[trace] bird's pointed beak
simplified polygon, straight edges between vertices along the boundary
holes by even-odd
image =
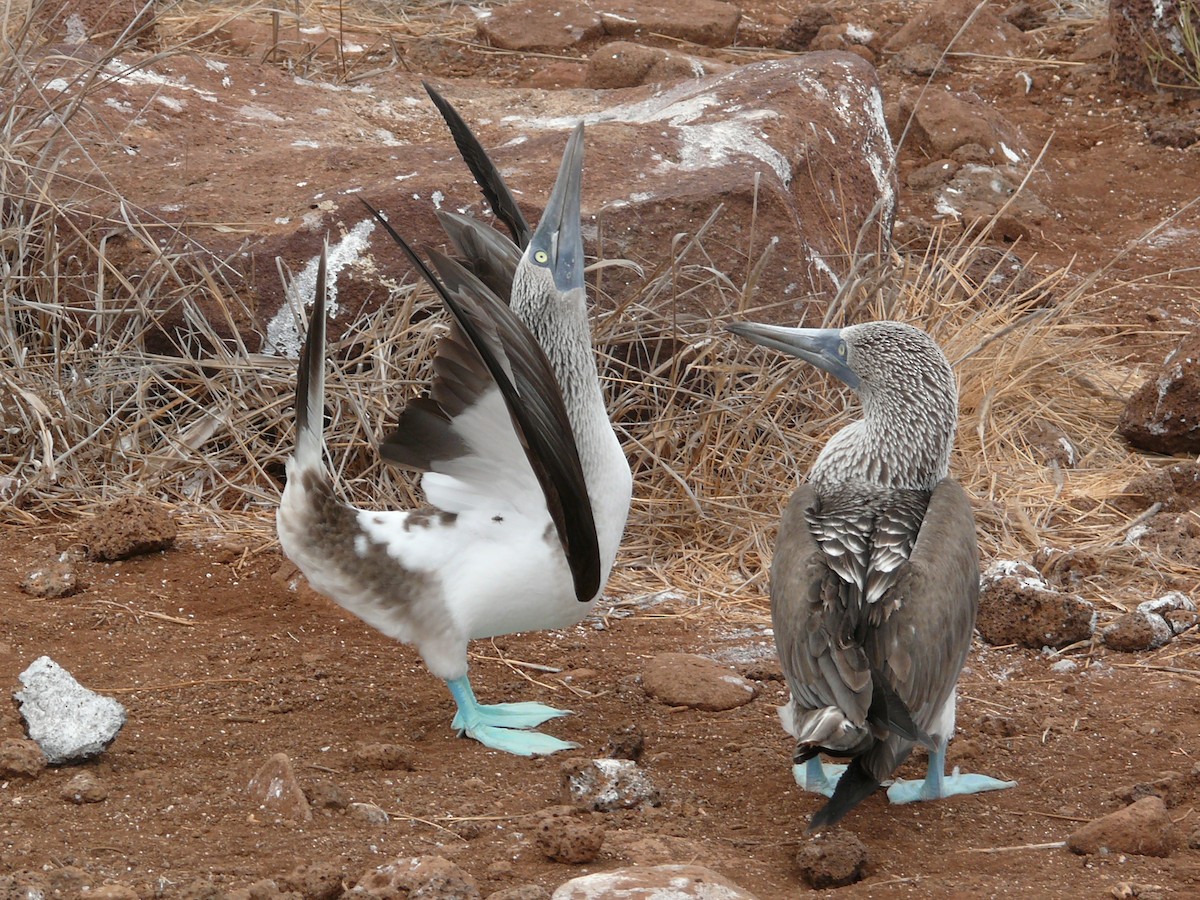
[[[728,325],[727,330],[755,343],[802,359],[822,369],[856,390],[859,386],[859,378],[849,367],[843,354],[844,348],[840,329],[793,328],[748,322],[735,322]]]
[[[578,123],[567,144],[556,181],[539,224],[530,243],[530,247],[547,248],[550,256],[548,263],[558,290],[564,293],[584,286],[584,257],[581,230],[581,196],[583,157],[583,123]]]

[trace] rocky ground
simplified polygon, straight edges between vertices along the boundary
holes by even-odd
[[[1110,599],[1095,560],[1033,560],[1041,574],[995,570],[992,606],[962,679],[953,765],[1019,782],[1009,791],[895,809],[873,796],[831,833],[814,839],[804,829],[818,803],[795,789],[774,707],[785,699],[760,596],[734,608],[679,594],[614,596],[579,627],[560,633],[505,638],[476,645],[472,664],[483,699],[540,699],[578,712],[547,729],[581,745],[577,757],[519,761],[452,736],[450,698],[410,649],[389,642],[310,591],[263,533],[174,536],[163,520],[140,520],[127,511],[117,527],[86,535],[70,524],[0,529],[0,672],[15,691],[19,674],[43,654],[127,708],[129,720],[110,748],[92,762],[50,768],[28,742],[15,704],[0,716],[0,890],[16,896],[334,898],[353,888],[362,896],[562,897],[615,895],[613,884],[559,888],[574,877],[634,867],[633,883],[646,887],[662,864],[703,868],[671,873],[729,896],[790,897],[807,884],[848,896],[1192,897],[1200,888],[1200,652],[1194,614],[1180,601],[1145,609],[1110,634],[1090,634],[1091,613]],[[997,6],[932,81],[936,101],[915,96],[930,70],[929,46],[954,34],[934,14],[955,3],[836,3],[801,16],[789,3],[745,3],[737,39],[746,55],[774,47],[848,49],[878,65],[890,124],[916,110],[915,127],[899,157],[898,238],[919,243],[939,220],[992,216],[1023,175],[995,162],[998,145],[1046,150],[1040,169],[988,239],[1040,267],[1071,262],[1080,275],[1106,268],[1080,331],[1120,326],[1131,395],[1200,319],[1195,252],[1200,213],[1184,205],[1200,196],[1199,101],[1137,92],[1112,82],[1104,24],[1034,5]],[[485,52],[435,36],[405,45],[413,73],[454,81],[458,93],[504,87],[570,88],[615,75],[595,61],[594,46]],[[1138,487],[1127,513],[1170,516],[1149,534],[1169,534],[1181,558],[1197,558],[1195,465],[1184,460]],[[263,35],[248,29],[205,51],[215,59],[260,59]],[[74,546],[114,546],[117,558],[128,531],[150,539],[139,556],[108,561],[72,553]],[[712,67],[740,64],[737,51],[686,45]],[[1195,579],[1163,577],[1163,586],[1196,600]],[[677,72],[680,61],[654,57],[644,71]],[[607,792],[596,781],[629,765],[620,785]],[[980,140],[948,140],[945,135],[970,127]],[[917,776],[924,759],[913,759],[901,774]],[[648,48],[664,41],[625,34]]]

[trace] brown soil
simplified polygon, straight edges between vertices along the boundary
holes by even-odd
[[[16,674],[47,653],[89,687],[118,697],[129,710],[129,724],[100,760],[0,784],[0,874],[69,898],[86,885],[125,884],[144,896],[210,896],[310,866],[352,884],[368,869],[402,856],[443,855],[477,878],[483,894],[527,883],[552,888],[576,874],[636,863],[703,862],[764,898],[792,896],[800,889],[795,859],[817,801],[794,787],[788,766],[790,747],[772,709],[786,698],[765,630],[765,601],[730,611],[678,599],[645,608],[620,596],[574,630],[477,643],[472,666],[483,700],[535,699],[572,708],[579,714],[545,727],[595,757],[632,720],[646,733],[643,765],[662,793],[661,807],[605,814],[606,839],[595,862],[573,865],[548,860],[536,841],[539,812],[562,802],[562,757],[528,761],[493,752],[451,733],[452,699],[411,650],[379,635],[305,587],[271,541],[185,535],[174,550],[113,563],[79,563],[82,594],[38,601],[18,590],[24,575],[75,539],[66,526],[35,535],[28,529],[0,529],[0,683],[17,687]],[[962,678],[952,764],[1020,782],[1012,791],[892,808],[877,794],[844,821],[869,848],[867,879],[838,895],[1105,897],[1127,882],[1147,896],[1200,894],[1200,790],[1169,791],[1169,812],[1188,843],[1166,859],[1113,854],[1081,857],[1061,848],[1030,848],[1062,840],[1082,822],[1122,806],[1134,785],[1192,769],[1200,742],[1200,643],[1194,630],[1155,654],[1127,655],[1096,648],[1072,651],[1080,669],[1059,673],[1037,652],[977,647]],[[1187,114],[1189,104],[1133,94],[1109,82],[1104,65],[1019,64],[961,58],[939,83],[979,92],[1021,128],[1032,146],[1054,136],[1037,192],[1055,214],[1021,251],[1047,265],[1078,257],[1077,272],[1091,272],[1200,191],[1200,152],[1150,144],[1145,127],[1155,116]],[[1114,308],[1093,310],[1092,322],[1145,326],[1129,337],[1133,358],[1157,362],[1173,344],[1180,322],[1197,319],[1197,273],[1143,283],[1139,279],[1193,263],[1200,212],[1194,209],[1171,224],[1170,235],[1124,257],[1105,280]],[[647,697],[637,678],[649,656],[677,650],[728,657],[761,688],[757,700],[729,712],[678,711]],[[286,752],[309,794],[375,804],[390,814],[384,825],[339,809],[315,809],[313,821],[295,822],[256,808],[246,793],[254,772],[274,753]],[[482,56],[475,75],[494,83],[526,83],[562,61]],[[108,791],[102,802],[77,804],[61,795],[80,767],[90,770]],[[1085,37],[1061,25],[1043,34],[1043,53],[1065,61]],[[387,768],[388,754],[354,752],[369,742],[401,745],[413,769]],[[869,21],[894,31],[907,17],[894,7],[870,6]],[[927,197],[906,194],[900,218],[930,219]],[[0,740],[24,736],[12,706],[0,718]],[[1018,69],[1031,68],[1040,87],[1028,97],[1014,88]],[[915,82],[885,69],[888,92]],[[759,3],[745,8],[778,18],[783,4]],[[924,759],[913,759],[901,774],[919,777]],[[472,56],[455,52],[456,76]]]

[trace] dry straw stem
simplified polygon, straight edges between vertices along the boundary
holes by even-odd
[[[19,52],[0,59],[0,87],[23,101],[9,110],[0,144],[0,170],[5,192],[0,221],[4,264],[0,283],[0,523],[19,525],[89,515],[98,503],[137,493],[174,503],[192,535],[223,535],[257,551],[273,547],[273,514],[293,433],[294,360],[250,352],[239,339],[222,339],[214,324],[233,324],[246,337],[266,331],[225,280],[235,261],[198,257],[182,235],[165,232],[117,197],[106,229],[82,229],[53,161],[70,140],[68,110],[37,91],[41,82]],[[594,333],[612,416],[636,475],[636,496],[611,592],[621,595],[669,589],[716,604],[722,615],[761,617],[775,527],[783,503],[829,436],[856,414],[852,396],[818,371],[734,340],[723,329],[732,318],[789,318],[793,300],[756,296],[754,281],[772,261],[773,245],[760,239],[746,250],[744,273],[723,272],[706,249],[722,240],[719,209],[700,230],[679,237],[667,259],[653,263],[636,295],[619,305],[603,294],[606,265],[593,266]],[[985,558],[1028,555],[1044,545],[1104,552],[1110,595],[1138,578],[1174,576],[1183,564],[1123,544],[1127,520],[1109,501],[1149,463],[1127,451],[1114,433],[1127,374],[1109,367],[1106,332],[1077,324],[1077,309],[1094,316],[1101,299],[1094,280],[1056,271],[1038,279],[1007,279],[1012,260],[983,245],[986,230],[952,239],[944,235],[916,256],[889,250],[863,256],[835,306],[840,324],[880,316],[909,320],[931,331],[955,363],[961,385],[962,417],[954,470],[977,498]],[[402,403],[422,390],[444,317],[423,287],[386,285],[391,296],[375,313],[360,315],[329,348],[327,436],[330,462],[345,498],[364,506],[395,507],[420,502],[413,480],[382,465],[374,446]],[[126,278],[109,251],[118,236],[150,261],[137,282]],[[1074,467],[1052,463],[1035,431],[1069,442],[1076,456]],[[169,333],[176,353],[150,353],[146,338]],[[105,78],[116,50],[79,77]],[[200,312],[202,300],[226,321],[212,324]],[[709,310],[705,317],[686,317],[683,308]],[[54,111],[53,140],[43,129]]]

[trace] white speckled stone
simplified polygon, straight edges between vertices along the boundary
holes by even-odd
[[[31,739],[36,742],[52,765],[85,760],[98,755],[114,740],[126,721],[126,710],[116,699],[102,696],[80,685],[71,674],[47,656],[41,656],[18,676],[25,689],[14,694]]]

